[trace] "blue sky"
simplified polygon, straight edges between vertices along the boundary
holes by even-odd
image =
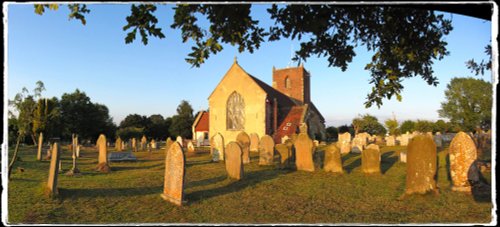
[[[253,53],[239,53],[236,48],[227,45],[218,55],[213,55],[199,68],[193,68],[184,60],[190,52],[191,43],[182,43],[180,31],[171,29],[173,18],[172,4],[159,6],[155,14],[166,38],[162,39],[150,38],[147,46],[142,45],[139,35],[133,44],[124,44],[126,33],[122,29],[130,12],[130,4],[89,4],[90,14],[86,15],[87,25],[83,25],[77,20],[69,20],[67,6],[61,6],[57,11],[47,10],[43,16],[35,14],[32,4],[9,4],[6,27],[8,52],[6,84],[8,89],[7,98],[12,99],[24,86],[31,91],[39,79],[45,83],[44,97],[60,97],[64,93],[70,93],[78,89],[85,92],[92,101],[106,105],[117,125],[129,114],[151,115],[160,114],[166,117],[173,116],[181,100],[187,100],[196,111],[209,108],[207,98],[231,65],[235,56],[246,71],[271,85],[272,79],[272,67],[283,68],[290,64],[291,49],[299,48],[299,42],[288,40],[266,43]],[[384,100],[384,104],[379,110],[376,106],[365,110],[363,102],[371,89],[369,72],[363,69],[371,57],[364,46],[356,48],[357,55],[344,72],[337,68],[329,68],[326,58],[311,57],[304,65],[311,74],[311,98],[325,118],[327,126],[337,126],[350,123],[352,119],[360,114],[376,115],[381,123],[394,114],[399,121],[422,119],[436,121],[439,117],[437,111],[444,100],[444,91],[451,78],[473,76],[463,63],[472,58],[479,60],[486,58],[484,47],[491,42],[491,22],[470,17],[447,13],[443,13],[447,18],[452,17],[453,30],[446,38],[450,55],[434,63],[433,69],[440,82],[437,87],[430,86],[419,77],[405,79],[402,103],[394,99]],[[253,16],[265,27],[272,24],[265,10],[269,5],[253,5],[252,10]],[[492,82],[489,70],[486,75],[477,77]]]

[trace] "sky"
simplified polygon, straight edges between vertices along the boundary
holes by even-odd
[[[126,31],[121,30],[130,12],[131,4],[87,4],[90,14],[86,14],[86,26],[78,20],[69,20],[67,6],[60,6],[58,11],[48,10],[43,15],[35,14],[33,4],[7,4],[7,17],[3,19],[7,50],[6,70],[4,70],[7,91],[6,96],[11,99],[25,87],[31,91],[35,88],[36,81],[41,80],[47,89],[42,93],[43,97],[60,97],[65,93],[71,93],[78,89],[86,93],[92,102],[106,105],[113,120],[117,125],[129,114],[151,115],[160,114],[165,117],[175,116],[177,107],[184,99],[190,103],[195,112],[208,109],[208,97],[230,67],[236,57],[239,64],[249,73],[270,85],[272,84],[272,67],[284,68],[291,64],[291,52],[299,48],[299,41],[286,39],[275,42],[264,42],[257,51],[239,53],[235,47],[223,44],[223,51],[210,57],[200,68],[193,67],[184,60],[191,51],[192,43],[182,43],[180,31],[169,28],[173,20],[173,4],[159,5],[155,15],[166,38],[162,39],[151,37],[147,46],[143,45],[138,35],[132,44],[125,44]],[[475,77],[491,82],[492,78],[490,70],[483,76],[475,76],[465,67],[465,62],[470,59],[482,60],[487,58],[483,48],[492,41],[492,23],[481,19],[443,12],[445,18],[451,18],[453,29],[445,38],[450,54],[440,61],[435,61],[433,66],[434,74],[439,80],[439,86],[431,86],[418,76],[403,81],[402,101],[383,99],[383,106],[366,109],[364,103],[371,89],[369,72],[363,68],[370,62],[372,54],[367,52],[365,46],[355,48],[356,55],[346,71],[329,67],[326,57],[312,56],[303,65],[311,73],[311,98],[326,120],[326,126],[338,126],[351,123],[352,119],[360,115],[369,114],[378,118],[381,123],[394,115],[398,121],[421,119],[435,121],[440,119],[437,111],[444,100],[444,90],[453,77]],[[263,28],[273,24],[265,10],[269,5],[256,3],[252,8],[252,15]]]

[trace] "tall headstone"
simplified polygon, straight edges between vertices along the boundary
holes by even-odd
[[[380,168],[381,158],[379,146],[374,144],[369,144],[366,148],[362,153],[361,161],[362,163],[362,171],[366,174],[375,174],[380,173]]]
[[[361,153],[363,151],[364,147],[365,143],[366,145],[366,140],[364,136],[361,136],[357,135],[352,141],[351,148],[351,152],[356,153]]]
[[[236,142],[240,143],[241,148],[243,153],[243,157],[242,157],[244,165],[245,164],[250,163],[250,157],[249,150],[250,142],[250,138],[246,132],[243,131],[239,133],[236,138]]]
[[[53,197],[58,195],[58,191],[57,184],[59,170],[58,166],[60,161],[60,146],[58,143],[54,143],[53,148],[51,152],[52,153],[51,158],[50,164],[49,175],[46,189],[45,190],[45,194],[49,197]]]
[[[136,138],[132,138],[131,145],[132,143],[132,150],[133,152],[137,152],[137,143]]]
[[[118,151],[122,151],[122,141],[120,137],[118,137],[115,141],[115,150]]]
[[[405,163],[407,162],[407,152],[405,151],[400,151],[399,158],[400,162]]]
[[[143,137],[142,136],[140,144],[141,148],[140,146],[141,151],[142,151],[146,150],[147,140],[146,136],[144,134]]]
[[[407,146],[410,138],[410,135],[407,131],[406,133],[401,135],[400,145],[403,146]]]
[[[452,180],[452,190],[455,191],[471,192],[471,187],[475,184],[480,182],[479,178],[480,174],[476,164],[477,154],[477,150],[473,140],[470,136],[463,132],[458,132],[451,142],[449,148],[450,173]]]
[[[423,194],[432,191],[437,192],[436,176],[437,172],[437,151],[436,146],[432,138],[427,135],[423,134],[414,136],[409,142],[407,152],[407,166],[406,185],[405,194]]]
[[[243,177],[244,170],[242,157],[243,155],[240,143],[236,142],[231,142],[226,146],[225,151],[225,162],[226,170],[228,174],[229,178],[235,179],[240,181]]]
[[[341,154],[345,154],[350,152],[351,148],[351,134],[348,132],[344,132],[346,133],[339,134],[338,142],[341,152]]]
[[[184,142],[182,137],[181,136],[177,136],[176,138],[176,142],[178,142],[183,148],[184,146]]]
[[[224,140],[223,136],[219,133],[217,133],[217,134],[213,136],[213,141],[214,145],[213,150],[213,159],[216,155],[218,158],[218,160],[224,160],[225,158],[225,151]]]
[[[106,138],[104,134],[101,134],[99,137],[97,142],[99,151],[98,164],[96,167],[96,171],[103,172],[105,172],[106,173],[111,171],[111,169],[108,163],[108,156],[106,142]]]
[[[294,143],[296,160],[295,159],[297,170],[310,171],[310,172],[314,171],[313,152],[314,145],[313,142],[306,133],[300,133]]]
[[[185,158],[182,147],[178,142],[174,142],[169,148],[167,152],[165,159],[165,165],[164,188],[163,192],[161,196],[163,199],[176,205],[181,206],[184,201],[184,196]]]
[[[329,172],[338,173],[342,174],[343,173],[343,169],[341,155],[340,150],[335,143],[330,145],[325,148],[324,153],[324,168],[323,166],[324,171]]]
[[[258,134],[254,133],[251,133],[250,136],[250,146],[249,150],[252,152],[258,152],[259,150],[259,141],[260,143],[259,139]]]
[[[291,147],[290,147],[285,144],[277,144],[275,147],[276,151],[277,151],[280,157],[280,167],[281,169],[290,168],[291,166],[291,155],[292,157],[291,151]]]
[[[152,139],[150,143],[151,143],[151,148],[156,150],[157,148],[157,143],[155,139]]]
[[[259,165],[273,165],[274,163],[274,141],[272,137],[268,135],[264,135],[260,140],[259,147]]]
[[[43,133],[41,132],[40,131],[38,143],[37,158],[38,161],[41,161],[42,157],[42,153],[43,141]]]

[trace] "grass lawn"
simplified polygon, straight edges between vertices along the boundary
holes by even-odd
[[[251,153],[252,162],[244,166],[244,179],[238,182],[227,179],[224,162],[212,163],[207,152],[187,157],[186,168],[185,198],[188,202],[186,206],[178,207],[163,200],[160,196],[163,189],[164,163],[164,149],[151,153],[145,152],[135,152],[138,162],[111,162],[112,172],[108,174],[93,171],[97,163],[97,150],[89,148],[84,148],[78,161],[78,168],[83,172],[80,177],[72,177],[60,174],[58,179],[59,197],[55,199],[44,198],[42,187],[48,179],[49,161],[37,162],[35,147],[25,147],[20,152],[21,161],[17,163],[8,186],[8,224],[35,223],[39,224],[66,223],[211,223],[433,223],[488,223],[492,221],[492,198],[478,198],[471,195],[452,191],[446,163],[447,147],[439,152],[438,185],[440,189],[440,195],[411,196],[401,200],[397,199],[404,193],[406,165],[398,161],[398,154],[407,147],[382,147],[382,174],[377,176],[365,176],[361,171],[361,154],[347,154],[342,157],[345,174],[336,176],[318,169],[314,172],[280,170],[271,166],[263,167],[258,165],[258,153]],[[63,173],[68,171],[72,164],[71,154],[64,146],[62,155]],[[485,178],[490,181],[490,172],[485,172]],[[17,167],[24,167],[24,172],[17,171]]]

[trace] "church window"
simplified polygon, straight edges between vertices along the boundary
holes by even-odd
[[[226,110],[226,126],[228,130],[242,130],[244,129],[245,117],[245,105],[243,97],[238,93],[237,92],[233,92],[229,97],[227,101]]]
[[[285,88],[291,88],[291,81],[288,76],[285,78]]]

